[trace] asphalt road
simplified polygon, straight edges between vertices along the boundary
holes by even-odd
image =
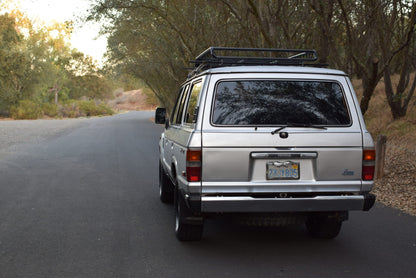
[[[162,127],[150,122],[151,112],[132,112],[116,116],[86,120],[82,125],[41,142],[24,143],[14,146],[13,152],[0,152],[0,277],[211,277],[416,277],[416,218],[378,204],[369,212],[355,212],[350,214],[350,220],[344,223],[342,232],[335,240],[327,241],[312,239],[306,233],[303,227],[265,228],[242,227],[223,219],[208,219],[206,223],[202,242],[182,243],[177,241],[173,233],[174,221],[173,207],[159,202],[157,183],[157,144]]]

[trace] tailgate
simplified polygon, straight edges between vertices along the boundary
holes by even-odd
[[[202,193],[273,193],[280,192],[291,193],[314,192],[359,192],[361,188],[362,139],[359,131],[346,133],[323,131],[300,130],[296,128],[287,128],[288,138],[282,139],[277,134],[273,135],[269,132],[256,131],[250,132],[204,133],[203,138],[204,145],[203,154],[202,178],[203,182]]]
[[[336,192],[356,193],[361,191],[362,182],[361,178],[363,149],[362,129],[359,116],[354,104],[354,99],[345,78],[341,76],[315,75],[275,75],[269,74],[256,77],[236,76],[232,79],[221,79],[221,76],[212,79],[215,84],[208,98],[213,100],[206,109],[203,125],[202,140],[202,194],[258,194],[291,193],[302,194],[318,192],[330,194]]]

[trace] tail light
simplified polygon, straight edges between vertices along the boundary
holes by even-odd
[[[373,149],[367,149],[363,151],[363,155],[362,174],[362,180],[366,181],[370,181],[374,179],[375,165],[375,150]]]
[[[186,157],[186,173],[187,181],[192,182],[197,182],[201,181],[201,173],[202,159],[201,161],[202,155],[202,151],[200,150],[187,150]]]

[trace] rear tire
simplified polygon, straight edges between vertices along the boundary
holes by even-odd
[[[310,235],[315,238],[328,239],[332,239],[336,237],[339,233],[341,229],[342,225],[342,221],[329,219],[325,217],[322,217],[312,216],[307,219],[306,223],[306,227]]]
[[[174,199],[174,186],[170,179],[165,172],[162,165],[160,161],[159,162],[159,194],[160,200],[164,203],[169,203],[169,204],[173,203]]]
[[[175,208],[175,233],[178,240],[183,241],[198,241],[202,239],[203,229],[203,218],[199,216],[194,215],[188,206],[187,206],[185,201],[181,195],[176,191]]]

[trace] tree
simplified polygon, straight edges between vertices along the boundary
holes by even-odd
[[[342,16],[345,24],[347,44],[346,46],[347,56],[353,63],[355,73],[362,80],[363,90],[363,95],[360,104],[361,110],[364,115],[367,110],[373,93],[376,86],[383,75],[383,69],[380,68],[380,47],[377,43],[377,35],[376,31],[378,22],[377,17],[377,7],[380,1],[374,0],[364,0],[360,2],[352,1],[338,0],[339,5],[342,12]]]
[[[312,25],[318,27],[310,30],[312,33],[312,40],[316,40],[311,44],[316,45],[319,56],[319,63],[324,64],[331,62],[341,68],[346,68],[342,57],[345,57],[342,52],[337,50],[337,46],[342,45],[342,37],[343,25],[341,20],[342,16],[338,11],[338,6],[335,0],[324,1],[318,0],[309,0],[309,5],[311,9],[315,14],[314,19],[315,17],[316,23]]]
[[[410,80],[410,73],[416,69],[415,46],[416,5],[412,2],[395,0],[383,5],[378,8],[380,21],[378,25],[379,41],[382,51],[382,55],[385,60],[389,59],[393,61],[387,64],[384,71],[385,93],[394,119],[402,117],[406,115],[407,109],[410,101],[415,92],[416,84],[416,75],[412,83]],[[393,87],[391,79],[392,71],[391,69],[396,67],[400,77],[395,89]]]
[[[28,99],[41,103],[53,101],[57,104],[60,97],[69,98],[80,98],[84,96],[91,98],[101,99],[109,97],[112,87],[110,83],[91,58],[70,47],[69,41],[73,27],[72,22],[59,22],[48,24],[31,20],[10,1],[0,3],[0,9],[9,11],[9,13],[0,15],[0,111],[4,114],[8,114],[10,107],[17,104],[21,100]]]
[[[26,57],[21,50],[22,36],[17,33],[14,18],[8,14],[4,14],[0,16],[0,114],[4,114],[7,110],[21,98],[24,85],[21,80],[27,72],[26,69]]]
[[[396,72],[402,73],[403,79],[394,94],[387,92],[393,106],[405,108],[413,94],[411,89],[404,99],[403,84],[409,84],[406,78],[413,67],[411,63],[415,48],[410,12],[415,5],[414,0],[367,0],[357,1],[335,0],[184,0],[157,1],[153,0],[95,0],[88,20],[98,20],[105,19],[107,23],[102,30],[109,35],[109,70],[120,75],[131,74],[143,80],[154,92],[164,105],[172,108],[176,95],[176,89],[187,73],[188,61],[210,46],[285,48],[313,48],[318,50],[319,62],[341,69],[362,80],[363,90],[360,106],[363,114],[367,111],[375,88],[380,80]],[[401,104],[396,99],[403,100]]]
[[[103,30],[109,35],[109,60],[111,64],[111,71],[122,73],[132,73],[139,78],[143,79],[165,105],[172,108],[176,95],[176,90],[187,74],[185,67],[189,67],[189,60],[193,60],[198,54],[210,46],[278,47],[285,48],[299,48],[308,44],[310,37],[304,28],[313,28],[305,23],[305,17],[310,17],[310,11],[304,8],[309,4],[302,0],[268,1],[251,0],[247,1],[227,0],[219,1],[197,0],[175,1],[156,1],[136,0],[132,1],[110,0],[96,0],[89,19],[94,20],[100,20],[104,18],[107,23]],[[297,6],[297,11],[291,8]]]
[[[221,38],[225,38],[224,29],[218,29],[216,33],[206,29],[214,25],[219,16],[218,12],[208,5],[204,5],[204,1],[156,1],[139,1],[99,0],[93,10],[92,18],[98,19],[105,17],[110,24],[103,30],[109,34],[108,44],[109,50],[109,59],[112,64],[110,70],[119,74],[132,73],[145,82],[165,105],[173,106],[178,85],[187,75],[185,67],[189,65],[188,61],[192,59],[209,44],[216,43]]]

